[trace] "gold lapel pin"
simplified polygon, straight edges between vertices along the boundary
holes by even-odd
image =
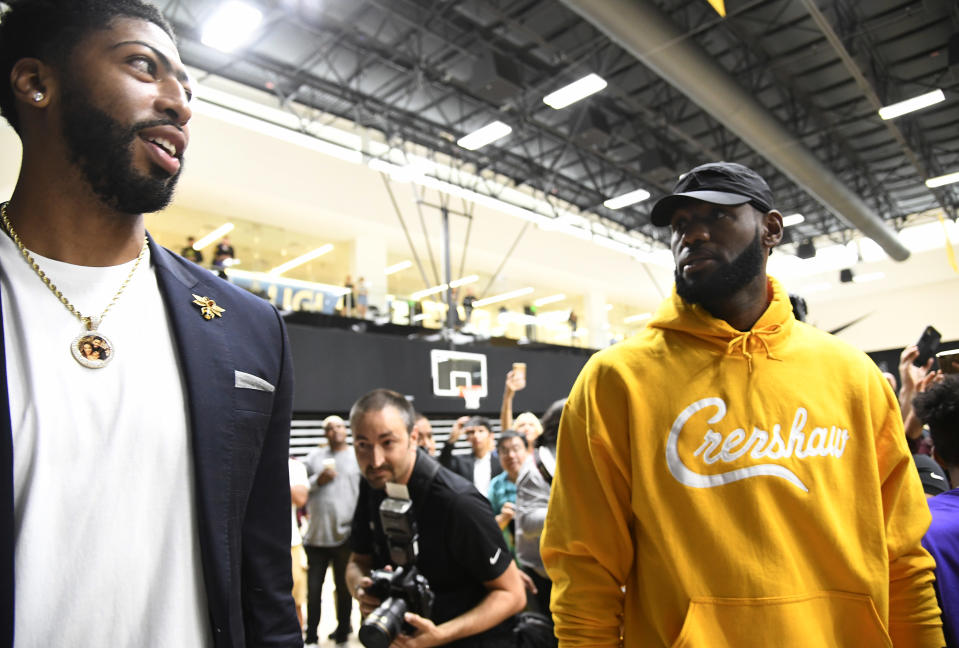
[[[225,312],[225,309],[217,305],[214,300],[199,295],[193,294],[194,299],[193,304],[201,307],[201,313],[205,320],[210,320],[216,317],[222,317],[222,313]]]

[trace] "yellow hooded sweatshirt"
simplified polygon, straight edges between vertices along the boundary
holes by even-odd
[[[674,295],[663,303],[646,329],[627,341],[595,354],[578,377],[563,414],[558,441],[556,472],[540,549],[553,585],[551,606],[561,646],[600,646],[710,648],[940,648],[944,643],[933,584],[934,561],[919,543],[930,522],[930,514],[906,445],[898,403],[887,382],[865,354],[793,317],[788,296],[775,280],[769,279],[770,307],[749,332],[741,332]]]

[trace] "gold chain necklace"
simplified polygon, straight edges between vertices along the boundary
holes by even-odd
[[[39,266],[14,229],[7,215],[7,201],[0,206],[0,218],[4,228],[17,246],[23,258],[39,277],[70,313],[79,319],[83,326],[80,334],[71,343],[71,351],[74,358],[82,365],[89,368],[102,368],[111,361],[115,353],[115,348],[109,340],[97,330],[105,316],[116,303],[132,279],[148,248],[148,240],[144,236],[144,243],[132,269],[107,306],[98,317],[85,316],[76,309]]]

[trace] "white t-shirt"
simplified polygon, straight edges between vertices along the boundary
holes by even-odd
[[[482,459],[474,459],[473,470],[473,482],[477,489],[486,497],[488,497],[489,486],[491,479],[492,470],[491,463],[492,452],[488,452]]]
[[[309,490],[309,481],[306,466],[301,462],[295,459],[288,459],[289,477],[291,489],[295,486],[302,486]],[[302,544],[302,539],[299,528],[297,524],[296,511],[297,507],[291,503],[291,518],[292,530],[291,547]]]
[[[81,366],[70,353],[71,342],[81,331],[81,322],[64,307],[24,260],[12,240],[0,232],[0,284],[14,450],[15,562],[15,645],[19,648],[60,645],[165,648],[212,645],[196,522],[193,469],[184,392],[169,322],[148,252],[130,282],[99,328],[115,347],[111,363],[97,370]],[[34,255],[36,262],[82,314],[101,314],[127,276],[134,262],[106,268],[73,266]]]

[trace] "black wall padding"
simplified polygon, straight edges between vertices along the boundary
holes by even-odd
[[[295,372],[294,411],[299,416],[313,413],[346,412],[358,397],[375,388],[386,387],[414,397],[414,408],[428,414],[466,414],[463,398],[433,397],[430,369],[430,348],[446,349],[445,345],[393,336],[316,327],[289,323],[288,327]],[[525,362],[527,366],[527,387],[514,397],[513,416],[528,410],[541,415],[554,400],[566,397],[589,354],[583,350],[500,348],[484,343],[476,343],[456,350],[487,355],[488,397],[482,399],[477,413],[498,418],[506,375],[514,362]]]

